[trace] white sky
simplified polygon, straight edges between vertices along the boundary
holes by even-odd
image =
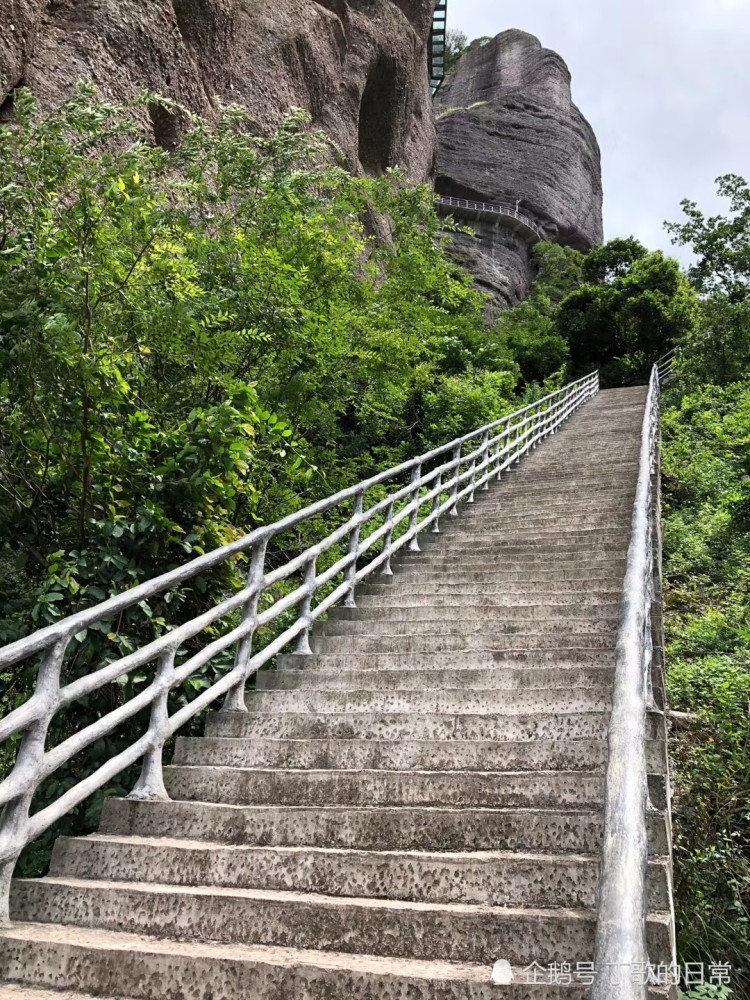
[[[715,177],[734,172],[750,179],[750,0],[467,0],[448,0],[448,27],[463,30],[471,39],[515,27],[530,32],[565,59],[572,72],[574,100],[595,129],[602,151],[605,237],[635,235],[651,249],[662,248],[685,260],[685,252],[673,247],[661,223],[681,219],[680,201],[687,196],[710,214],[727,208],[715,195]]]

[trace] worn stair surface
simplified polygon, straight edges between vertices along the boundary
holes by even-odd
[[[180,738],[165,780],[172,802],[107,800],[99,834],[57,841],[49,877],[14,884],[12,927],[0,933],[0,996],[13,1000],[86,1000],[91,996],[162,1000],[486,1000],[501,993],[515,1000],[586,996],[585,963],[592,963],[615,640],[634,496],[646,389],[604,391],[575,414],[564,428],[422,543],[422,552],[400,556],[391,578],[378,578],[358,590],[356,609],[338,609],[314,632],[312,657],[282,656],[276,671],[263,672],[247,696],[248,713],[211,714],[204,738]],[[652,803],[648,930],[651,962],[670,961],[668,834],[665,811],[663,721],[655,711],[649,719],[648,757]],[[515,969],[513,986],[492,986],[490,969],[503,958]],[[570,963],[572,975],[548,970],[550,963]]]

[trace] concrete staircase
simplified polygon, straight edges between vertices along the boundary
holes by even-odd
[[[21,1000],[91,995],[159,1000],[455,1000],[584,998],[587,991],[575,964],[592,963],[608,716],[618,615],[635,488],[645,388],[606,391],[582,408],[562,431],[423,543],[423,552],[400,557],[394,576],[360,588],[356,610],[339,609],[316,631],[313,657],[282,656],[277,672],[263,672],[247,698],[249,714],[212,714],[204,738],[180,739],[166,776],[170,802],[107,801],[99,834],[57,841],[49,878],[17,882],[13,898],[15,924],[0,935],[0,997]],[[663,719],[655,712],[649,720],[650,795],[660,811],[650,816],[649,933],[651,962],[671,960]],[[501,958],[517,970],[513,986],[491,985],[491,968]],[[571,963],[572,983],[562,976],[520,972],[532,964]]]

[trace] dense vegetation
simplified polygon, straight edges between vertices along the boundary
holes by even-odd
[[[735,996],[750,997],[750,557],[750,188],[741,178],[729,176],[719,180],[719,192],[729,198],[729,215],[706,219],[694,203],[684,202],[686,221],[670,227],[676,241],[689,246],[697,256],[689,277],[701,297],[699,322],[693,334],[682,341],[676,379],[666,395],[664,419],[664,483],[666,507],[667,653],[671,707],[693,714],[693,720],[674,734],[672,748],[676,766],[675,840],[676,896],[680,948],[683,960],[731,962]]]
[[[41,118],[29,93],[17,93],[15,126],[0,131],[0,644],[90,604],[428,447],[502,414],[568,379],[599,366],[604,386],[644,382],[655,358],[679,342],[678,377],[664,402],[669,685],[672,707],[691,714],[675,741],[678,793],[675,820],[680,949],[683,960],[728,961],[735,965],[737,994],[750,989],[750,845],[748,701],[750,697],[750,387],[750,191],[739,177],[721,181],[731,201],[731,217],[706,220],[692,203],[674,238],[693,247],[698,261],[686,276],[671,259],[628,238],[585,254],[547,243],[536,247],[537,280],[527,301],[485,329],[482,298],[445,254],[429,188],[409,188],[395,172],[379,179],[354,179],[334,164],[336,155],[300,114],[291,115],[275,135],[259,139],[242,111],[228,107],[213,126],[150,94],[126,106],[106,104],[85,87],[55,115]],[[67,670],[78,675],[216,601],[241,580],[242,565],[233,565],[185,590],[81,637]],[[76,709],[78,727],[131,696],[148,678],[139,673]],[[185,140],[172,152],[149,144],[145,124],[156,109],[182,125]],[[0,715],[27,697],[33,683],[33,668],[0,676]],[[74,766],[78,775],[120,747],[116,738],[96,744]],[[66,821],[66,830],[92,828],[100,798]],[[40,799],[54,798],[72,779],[72,768],[44,786]],[[188,699],[209,681],[219,662],[175,696]],[[69,721],[59,718],[53,742],[67,735]],[[25,868],[41,868],[47,842]]]
[[[16,124],[0,134],[0,643],[78,610],[314,500],[512,409],[520,372],[500,340],[483,337],[482,299],[439,247],[437,218],[429,189],[408,189],[396,175],[358,181],[332,163],[332,151],[301,114],[292,115],[273,136],[260,140],[242,110],[226,107],[213,127],[148,94],[127,106],[105,104],[85,87],[56,114],[42,118],[28,92],[16,95]],[[162,601],[142,606],[77,638],[66,676],[85,672],[217,601],[242,580],[242,565],[233,565]],[[76,707],[76,725],[93,720],[147,683],[145,672],[133,672],[120,689],[105,690]],[[149,143],[145,124],[155,108],[182,121],[187,134],[172,153]],[[58,795],[70,778],[113,754],[117,742],[101,741],[41,790],[41,800]],[[29,696],[35,665],[2,677],[0,704],[3,712]],[[208,683],[219,662],[179,693],[185,698]],[[56,719],[52,743],[68,733],[65,715]]]

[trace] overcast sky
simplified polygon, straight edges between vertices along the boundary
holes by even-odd
[[[673,247],[662,225],[664,220],[677,221],[681,218],[680,201],[687,196],[711,214],[727,206],[715,196],[715,178],[724,173],[738,173],[750,180],[750,0],[448,0],[448,27],[465,31],[470,39],[512,28],[527,30],[564,58],[572,71],[573,99],[594,127],[602,150],[605,236],[635,235],[651,248],[662,248],[685,260],[685,253]]]

